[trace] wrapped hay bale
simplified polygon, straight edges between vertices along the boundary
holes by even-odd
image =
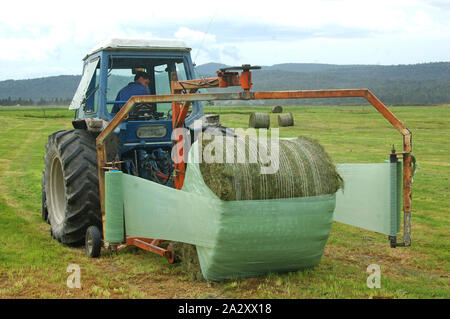
[[[269,128],[270,126],[270,115],[266,113],[260,113],[254,112],[250,114],[249,123],[249,127],[252,128]]]
[[[199,137],[198,141],[200,150],[204,156],[209,153],[223,159],[222,163],[204,159],[199,164],[199,168],[204,181],[211,191],[223,201],[238,201],[309,197],[330,194],[334,194],[343,184],[343,180],[336,171],[331,159],[323,148],[317,141],[304,137],[288,140],[276,140],[265,143],[249,137],[211,135],[203,132]],[[178,255],[182,263],[183,271],[192,280],[202,280],[203,276],[195,245],[180,243]],[[262,174],[261,167],[266,167],[274,161],[279,168],[272,174]],[[278,142],[278,156],[274,143]],[[223,254],[228,254],[227,248],[223,248]],[[224,263],[237,263],[228,260]],[[225,271],[231,271],[224,266]],[[271,158],[271,163],[266,160]],[[217,248],[216,254],[221,249]]]
[[[284,114],[278,115],[278,123],[280,127],[293,126],[294,124],[294,119],[292,113],[288,113]]]
[[[282,106],[274,106],[272,109],[272,113],[282,113],[283,111],[283,110]]]
[[[205,183],[219,198],[225,201],[270,199],[315,196],[335,193],[342,185],[342,179],[337,172],[331,159],[320,144],[315,140],[303,137],[292,140],[273,140],[278,143],[278,156],[274,147],[269,143],[261,142],[255,139],[249,138],[222,136],[200,136],[202,155],[211,148],[208,142],[219,145],[213,151],[220,157],[234,158],[234,162],[225,161],[221,163],[202,161],[199,165]],[[269,166],[278,167],[274,174],[262,174],[261,168]],[[216,142],[222,138],[221,144]]]

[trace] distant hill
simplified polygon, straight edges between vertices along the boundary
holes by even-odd
[[[221,68],[223,68],[229,66],[225,64],[210,62],[212,63],[208,63],[197,66],[196,67],[197,72],[202,76],[216,76],[216,71],[217,71]]]
[[[278,64],[270,66],[262,66],[262,69],[253,71],[254,91],[283,90],[297,90],[363,88],[368,88],[386,104],[408,105],[424,105],[450,103],[450,62],[438,62],[421,64],[388,66],[380,65],[340,65],[326,64],[294,63]],[[300,103],[325,104],[336,104],[361,103],[362,99],[308,99]],[[201,76],[211,76],[215,75],[214,67],[219,64],[210,63],[196,67],[198,72]],[[227,88],[226,91],[236,91],[236,88]],[[277,104],[288,103],[290,101],[278,101]],[[220,64],[220,69],[227,66]]]
[[[408,65],[346,65],[303,63],[288,63],[269,66],[262,66],[262,70],[253,71],[254,90],[266,91],[271,90],[320,89],[368,88],[373,92],[386,104],[428,105],[433,104],[450,103],[450,62],[437,62]],[[16,103],[19,98],[23,104],[32,103],[43,105],[50,100],[55,104],[68,104],[73,96],[81,76],[65,75],[57,76],[23,80],[12,80],[0,81],[0,105],[7,103]],[[196,67],[198,75],[204,77],[215,76],[217,70],[228,65],[217,63],[207,63]],[[361,99],[342,99],[325,100],[305,100],[301,103],[326,104],[361,103]],[[228,88],[224,91],[236,91],[240,88]],[[278,101],[278,103],[293,103],[293,101]]]
[[[4,99],[9,97],[14,98],[30,99],[37,101],[42,98],[48,100],[57,98],[62,99],[67,99],[72,98],[79,83],[81,76],[67,75],[59,75],[61,76],[56,76],[22,80],[12,80],[0,81],[0,99]]]
[[[317,73],[333,75],[366,77],[387,78],[416,79],[432,79],[439,78],[446,79],[450,78],[450,62],[436,62],[434,63],[429,63],[405,65],[343,65],[327,64],[305,63],[293,63],[277,64],[270,66],[262,66],[262,70],[253,72],[270,71],[282,71],[306,73]],[[196,67],[200,75],[214,75],[216,71],[221,68],[228,67],[228,65],[216,63],[208,63]]]

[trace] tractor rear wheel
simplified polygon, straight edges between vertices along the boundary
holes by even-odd
[[[77,129],[66,131],[59,131],[50,135],[46,146],[44,184],[46,207],[53,237],[65,245],[79,245],[84,243],[87,228],[92,225],[102,230],[102,222],[98,186],[97,160],[95,144],[95,138],[84,130]]]

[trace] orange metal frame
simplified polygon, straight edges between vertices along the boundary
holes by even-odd
[[[171,74],[171,95],[157,95],[135,96],[131,97],[97,138],[96,142],[98,162],[99,188],[101,201],[101,207],[103,222],[103,234],[105,234],[105,186],[104,171],[111,168],[106,161],[106,141],[108,137],[121,122],[126,118],[128,114],[137,104],[144,103],[172,102],[172,120],[174,129],[182,127],[191,103],[195,101],[242,100],[287,99],[322,98],[363,97],[395,127],[403,137],[403,152],[395,154],[403,156],[403,195],[404,229],[403,242],[398,243],[396,237],[390,237],[391,247],[402,246],[410,246],[411,242],[411,208],[412,170],[411,163],[412,141],[412,134],[404,124],[368,89],[315,90],[256,92],[251,92],[251,72],[245,70],[241,73],[221,71],[217,73],[219,77],[184,81],[178,81],[176,73]],[[171,252],[158,246],[163,240],[128,237],[126,241],[126,245],[133,245],[166,257],[171,263],[174,259]],[[243,92],[233,93],[196,93],[199,88],[237,86],[238,84],[243,88]],[[185,163],[181,161],[175,167],[175,187],[180,190],[184,182]],[[183,149],[177,150],[177,156],[183,157]]]
[[[166,241],[160,240],[147,238],[133,237],[126,237],[126,246],[135,246],[147,251],[151,252],[164,257],[168,259],[169,263],[174,263],[175,257],[174,251],[170,249],[165,249],[158,246],[162,243]]]

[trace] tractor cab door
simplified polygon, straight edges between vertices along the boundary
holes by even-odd
[[[97,94],[99,86],[99,72],[100,74],[99,64],[100,58],[96,58],[86,61],[84,67],[83,74],[77,89],[71,103],[69,107],[70,110],[77,110],[81,109],[85,113],[94,113],[96,108],[97,98]]]

